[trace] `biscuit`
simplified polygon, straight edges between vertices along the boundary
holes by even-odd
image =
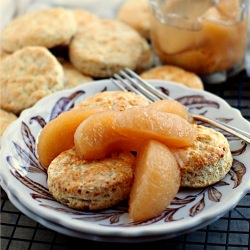
[[[181,186],[184,187],[200,188],[208,186],[215,183],[224,178],[231,168],[233,159],[231,154],[229,145],[227,140],[222,133],[218,132],[211,128],[206,127],[201,125],[195,125],[197,132],[197,138],[193,145],[189,147],[181,149],[176,149],[172,150],[180,168],[181,172]]]
[[[79,159],[74,148],[63,152],[52,161],[48,169],[48,181],[47,179],[48,188],[53,197],[60,202],[74,209],[95,210],[107,208],[115,205],[123,200],[128,198],[133,179],[133,170],[134,156],[129,153],[114,154],[108,158],[97,161],[88,161]]]
[[[3,134],[6,128],[8,127],[10,123],[17,119],[17,116],[14,114],[6,111],[2,109],[0,109],[0,139]]]
[[[93,108],[97,107],[102,109],[103,110],[123,111],[124,110],[130,108],[134,106],[146,106],[149,104],[147,100],[143,96],[139,95],[136,94],[132,92],[114,91],[105,91],[107,92],[102,92],[98,93],[93,96],[86,99],[77,105],[75,108]]]
[[[3,60],[11,54],[9,53],[8,53],[1,48],[0,49],[0,62],[2,62],[2,60]]]
[[[158,66],[141,73],[142,74],[140,76],[144,79],[157,79],[161,80],[172,81],[186,86],[191,88],[203,90],[204,88],[203,84],[199,76],[194,73],[190,72],[178,67],[174,66],[165,65],[163,66]]]
[[[101,20],[99,21],[88,24],[82,32],[77,34],[74,37],[69,47],[69,55],[71,63],[80,71],[83,73],[97,78],[102,77],[109,77],[118,72],[126,67],[130,68],[133,70],[137,68],[141,62],[142,58],[150,60],[150,50],[146,40],[139,35],[135,30],[119,21],[113,20]]]
[[[92,13],[89,12],[83,9],[73,9],[71,11],[74,16],[76,20],[77,26],[77,32],[81,32],[83,28],[84,31],[85,26],[91,22],[97,21],[100,19],[97,16]]]
[[[63,60],[59,59],[59,61],[61,64],[63,69],[64,75],[64,84],[63,88],[65,89],[75,87],[80,85],[80,84],[93,81],[93,80],[94,79],[89,76],[85,75],[80,72],[71,64]]]
[[[63,85],[63,70],[61,65],[56,59],[46,48],[40,47],[26,47],[19,50],[5,58],[0,65],[0,91],[2,94],[0,101],[0,107],[8,111],[18,114],[23,110],[30,107],[43,97],[52,93],[57,90],[62,89]]]
[[[118,20],[119,20],[134,28],[136,30],[144,37],[147,39],[151,38],[150,37],[151,19],[151,10],[149,5],[148,0],[136,0],[138,1],[131,0],[127,0],[121,7],[118,12],[117,16]]]
[[[64,45],[68,44],[71,38],[75,34],[77,27],[76,20],[71,12],[62,8],[52,8],[26,14],[18,17],[4,27],[2,33],[2,45],[4,50],[11,52],[27,46],[42,46],[47,48],[51,48],[60,45]]]

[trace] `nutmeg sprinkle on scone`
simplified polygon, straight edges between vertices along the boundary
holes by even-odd
[[[87,108],[99,108],[102,110],[107,110],[122,111],[129,108],[136,106],[147,106],[149,103],[146,98],[140,95],[136,94],[132,92],[114,91],[106,91],[104,92],[96,93],[95,95],[86,99],[78,104],[77,104],[76,108],[82,108],[80,109]]]

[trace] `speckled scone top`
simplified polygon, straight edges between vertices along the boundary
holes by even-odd
[[[146,106],[149,104],[147,100],[143,96],[136,94],[132,92],[114,91],[109,91],[105,92],[102,92],[98,93],[93,96],[88,98],[81,102],[75,107],[78,108],[92,108],[97,107],[106,110],[122,111],[126,109],[130,108],[134,106]]]
[[[229,145],[227,140],[222,133],[218,132],[213,129],[203,126],[199,125],[195,125],[197,132],[197,138],[193,145],[189,147],[181,149],[177,149],[172,151],[174,154],[179,165],[181,172],[181,186],[186,187],[191,187],[198,188],[205,187],[217,182],[226,176],[232,165],[233,160]]]
[[[78,209],[87,209],[94,210],[108,208],[127,198],[129,194],[133,178],[133,169],[134,157],[129,153],[115,154],[108,158],[97,161],[87,161],[79,159],[74,149],[70,149],[62,153],[53,160],[48,169],[48,186],[49,190],[55,198],[57,200],[70,207]]]
[[[75,18],[71,12],[62,8],[50,8],[52,9],[47,9],[36,12],[26,14],[18,17],[4,27],[2,34],[2,45],[4,50],[11,52],[27,46],[42,46],[47,48],[51,48],[59,45],[63,45],[68,44],[73,35],[76,33],[77,26]]]
[[[144,72],[139,75],[144,79],[156,79],[170,81],[177,82],[181,84],[191,88],[203,90],[204,88],[203,84],[199,76],[192,72],[190,72],[175,66],[166,65],[162,66],[158,66],[150,69]]]
[[[133,69],[135,69],[142,63],[141,60],[147,56],[149,61],[151,55],[147,41],[138,34],[135,30],[119,21],[111,20],[101,20],[98,22],[94,22],[86,26],[83,31],[75,35],[70,45],[69,52],[70,60],[75,67],[82,72],[93,77],[108,77],[113,76],[113,74],[126,67]]]
[[[46,48],[40,47],[26,47],[17,51],[3,60],[0,66],[0,90],[1,92],[0,107],[8,111],[18,114],[26,108],[30,107],[43,97],[56,91],[63,88],[63,71],[62,67],[57,60]]]

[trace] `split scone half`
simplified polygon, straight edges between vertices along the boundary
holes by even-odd
[[[208,186],[217,182],[224,178],[229,171],[232,165],[233,159],[228,142],[223,134],[211,128],[206,127],[201,125],[195,125],[197,132],[197,138],[192,146],[184,148],[178,149],[173,149],[172,151],[177,161],[181,171],[181,186],[184,187],[200,188]]]
[[[89,161],[79,159],[74,149],[70,149],[63,152],[52,161],[48,169],[48,189],[55,199],[61,203],[75,209],[94,210],[108,208],[128,198],[133,179],[133,172],[134,156],[130,153],[126,153],[114,154],[107,158],[101,160]]]

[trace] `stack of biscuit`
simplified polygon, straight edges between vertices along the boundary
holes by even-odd
[[[126,0],[117,13],[117,18],[112,20],[103,19],[83,9],[50,8],[19,16],[3,28],[2,33],[0,57],[0,89],[1,93],[0,108],[8,112],[18,115],[25,109],[31,107],[40,99],[47,95],[59,90],[74,87],[82,83],[97,79],[110,77],[126,67],[143,74],[145,78],[169,80],[173,80],[173,75],[175,75],[174,81],[180,82],[189,87],[203,89],[203,85],[198,76],[186,81],[188,72],[184,71],[180,74],[180,69],[175,67],[170,70],[156,68],[157,72],[148,72],[154,63],[152,50],[150,44],[150,9],[147,0],[134,1]]]
[[[48,188],[53,197],[61,203],[72,208],[88,210],[97,210],[111,207],[124,200],[128,199],[133,181],[136,158],[132,154],[121,152],[117,152],[103,159],[91,161],[82,159],[77,155],[75,147],[63,151],[52,160],[48,167]],[[195,142],[190,147],[176,148],[170,148],[180,168],[181,178],[181,187],[196,188],[203,188],[213,184],[221,180],[229,171],[232,165],[233,160],[228,141],[223,134],[205,126],[193,124],[197,135]],[[148,102],[141,96],[131,92],[113,91],[109,91],[99,93],[86,99],[77,105],[76,108],[86,109],[96,107],[106,110],[122,111],[137,106],[147,106]]]
[[[3,28],[2,32],[0,62],[0,89],[1,93],[0,108],[5,111],[17,116],[25,109],[34,105],[40,99],[58,90],[74,87],[85,82],[90,82],[95,78],[104,78],[112,76],[113,74],[126,67],[136,70],[142,67],[141,65],[147,65],[151,55],[151,51],[147,42],[136,30],[117,20],[103,20],[91,13],[83,9],[69,10],[62,8],[50,8],[47,9],[23,15],[16,18]]]
[[[57,79],[52,79],[49,87],[39,84],[40,88],[42,92],[48,92],[69,87],[74,86],[85,81],[89,81],[95,78],[104,78],[112,76],[113,74],[126,67],[136,70],[144,65],[147,65],[151,55],[151,51],[147,42],[136,30],[117,20],[102,20],[90,12],[83,10],[68,10],[61,8],[51,8],[20,16],[4,27],[2,32],[1,59],[1,75],[4,76],[0,79],[1,89],[8,96],[9,100],[13,98],[12,88],[18,83],[27,90],[27,94],[33,90],[30,86],[26,88],[25,84],[30,85],[37,78],[32,78],[35,74],[37,77],[48,78],[53,77],[55,72],[63,71]],[[5,107],[7,100],[2,100],[0,106],[11,112],[18,114],[24,109],[30,106],[34,101],[30,100],[24,105],[20,105],[18,109],[10,107]],[[65,52],[61,54],[66,57],[67,63],[56,58],[58,52]],[[45,65],[49,61],[53,61],[53,67],[50,63],[50,73],[40,65]],[[11,63],[17,60],[18,62],[10,77]],[[24,76],[32,79],[24,80]],[[43,96],[37,96],[37,100]],[[75,78],[72,82],[70,77]],[[52,85],[58,86],[55,89]],[[14,95],[18,95],[17,90]],[[47,87],[49,91],[45,90]]]

